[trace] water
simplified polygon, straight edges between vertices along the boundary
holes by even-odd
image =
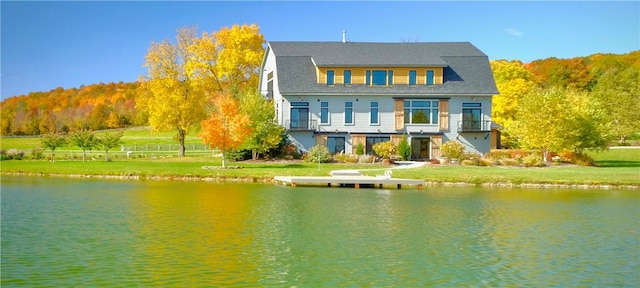
[[[531,287],[603,287],[640,285],[640,192],[633,190],[490,189],[451,187],[428,187],[424,190],[392,190],[291,187],[253,184],[221,184],[198,182],[82,180],[58,178],[2,177],[1,196],[1,287],[141,286],[240,287],[272,286],[373,287],[501,287],[508,286]]]

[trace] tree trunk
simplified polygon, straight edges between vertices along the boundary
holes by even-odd
[[[54,151],[52,148],[51,153],[51,162],[54,162]]]
[[[186,148],[185,145],[185,141],[186,131],[182,129],[178,129],[179,137],[179,155],[180,157],[184,157]]]
[[[83,162],[85,162],[86,156],[86,150],[83,149],[83,157],[82,155]]]
[[[258,160],[258,153],[256,149],[252,149],[252,160]]]
[[[222,151],[222,168],[226,168],[226,162],[225,164],[226,155],[224,149]]]

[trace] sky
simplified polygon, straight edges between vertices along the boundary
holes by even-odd
[[[36,92],[49,91],[58,87],[70,88],[99,83],[136,81],[139,75],[147,74],[142,63],[151,43],[166,40],[174,41],[177,28],[196,26],[200,32],[212,32],[237,24],[257,24],[266,41],[341,41],[343,29],[349,42],[447,42],[456,41],[471,42],[488,56],[490,60],[503,59],[527,62],[551,57],[570,58],[600,53],[624,54],[640,49],[640,1],[611,2],[575,1],[566,2],[544,1],[529,2],[515,1],[484,2],[432,1],[389,2],[379,1],[357,1],[353,2],[333,1],[262,1],[258,2],[238,1],[229,2],[213,1],[181,2],[162,1],[68,2],[48,1],[44,2],[4,1],[0,2],[0,59],[0,99]]]

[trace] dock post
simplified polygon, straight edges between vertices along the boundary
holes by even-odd
[[[401,189],[401,184],[397,184],[397,189]]]
[[[354,186],[355,189],[359,189],[360,188],[360,184],[359,183],[355,183]]]

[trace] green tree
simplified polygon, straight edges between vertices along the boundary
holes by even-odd
[[[49,133],[42,136],[41,143],[43,147],[51,151],[51,162],[54,162],[54,152],[56,149],[60,147],[64,147],[67,143],[67,139],[66,139],[65,135],[57,133]]]
[[[406,135],[403,135],[402,139],[401,140],[398,145],[398,151],[399,155],[403,161],[407,161],[409,158],[411,154],[411,147],[408,142]]]
[[[255,91],[243,94],[240,103],[240,107],[243,114],[248,115],[253,127],[253,131],[245,140],[241,147],[252,151],[252,159],[257,161],[258,155],[269,150],[278,147],[282,139],[282,135],[284,128],[276,123],[275,118],[275,114],[273,101],[267,99]]]
[[[602,110],[595,101],[590,101],[587,92],[579,92],[572,89],[566,90],[557,88],[538,89],[522,98],[517,113],[515,124],[508,133],[517,137],[522,148],[536,149],[542,152],[543,159],[547,159],[546,154],[551,151],[578,151],[588,148],[603,148],[606,143],[606,129],[601,121]]]
[[[638,98],[640,94],[640,65],[627,67],[623,70],[612,70],[605,72],[599,79],[592,92],[594,99],[602,104],[605,111],[603,120],[610,124],[611,134],[618,138],[620,143],[624,144],[628,136],[640,132],[640,101]]]
[[[82,149],[83,154],[82,155],[83,162],[87,161],[86,160],[86,150],[91,150],[98,144],[98,140],[92,130],[87,129],[82,129],[74,132],[70,134],[70,142],[76,146]]]
[[[111,161],[111,158],[109,156],[108,152],[113,148],[118,146],[122,144],[122,143],[121,139],[123,135],[123,131],[119,131],[118,133],[105,133],[101,135],[97,136],[97,146],[102,149],[101,150],[105,151],[105,161]]]

